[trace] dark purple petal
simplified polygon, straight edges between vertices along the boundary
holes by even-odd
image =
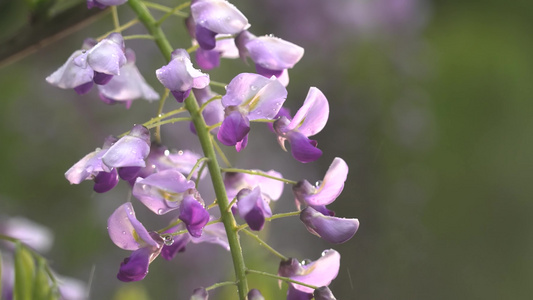
[[[324,286],[315,290],[313,294],[315,300],[336,300],[335,296],[333,294],[330,289],[326,286]]]
[[[284,125],[286,125],[285,126],[291,122],[289,121],[291,118],[290,109],[285,107],[281,107],[281,108],[273,119],[278,119],[276,122],[272,123],[268,123],[268,126],[270,130],[271,131],[275,133],[276,133],[276,130],[274,128],[274,123],[277,123],[277,126],[280,127],[282,126],[283,122],[277,122],[283,117],[287,120]]]
[[[287,292],[287,296],[286,300],[308,300],[313,298],[313,295],[310,293],[303,292],[294,288],[290,283]]]
[[[196,52],[195,58],[197,63],[200,67],[201,69],[206,70],[210,70],[219,67],[221,54],[220,52],[212,50],[206,50],[202,48],[198,48]]]
[[[186,98],[190,95],[191,89],[187,89],[189,90],[181,91],[174,91],[176,90],[171,91],[172,94],[177,101],[179,103],[183,103]]]
[[[359,225],[358,219],[352,219],[340,218],[324,215],[311,207],[306,207],[300,214],[300,219],[305,225],[309,232],[318,236],[331,243],[338,244],[343,243],[352,238],[358,229]]]
[[[132,254],[121,263],[119,271],[117,275],[118,279],[125,282],[138,281],[144,279],[148,272],[148,268],[152,254],[153,254],[151,248],[148,247],[144,247],[139,249],[132,252]]]
[[[256,38],[256,36],[252,34],[248,31],[244,30],[235,37],[235,44],[239,52],[239,56],[245,63],[246,61],[246,57],[250,56],[249,55],[248,51],[245,46],[248,41],[254,38]]]
[[[119,180],[119,178],[116,169],[112,169],[110,172],[106,172],[102,171],[98,173],[94,179],[94,185],[93,190],[98,193],[104,193],[114,188],[117,184]]]
[[[161,256],[166,260],[172,260],[176,254],[185,251],[186,246],[190,240],[190,235],[188,234],[182,234],[173,237],[173,241],[174,241],[172,245],[164,245],[161,251]]]
[[[236,197],[238,198],[237,207],[239,211],[239,215],[243,218],[252,230],[258,231],[262,229],[264,225],[266,217],[271,217],[272,213],[270,208],[263,198],[261,193],[261,189],[257,185],[253,190],[245,189],[241,190]]]
[[[248,135],[244,135],[246,136],[240,141],[236,143],[235,147],[237,152],[239,152],[246,148],[248,141]]]
[[[97,0],[87,0],[87,8],[90,9],[94,7],[96,7],[100,9],[104,9],[108,6],[99,3]]]
[[[252,289],[248,292],[247,296],[248,298],[246,299],[251,300],[265,300],[265,299],[258,289]]]
[[[291,145],[291,152],[294,158],[303,163],[306,163],[315,161],[322,156],[322,151],[316,147],[316,141],[311,140],[301,133],[296,131],[291,131],[287,136],[288,141]]]
[[[107,97],[101,93],[99,93],[99,97],[102,101],[103,102],[109,105],[113,105],[117,103],[118,102],[112,99]]]
[[[206,289],[202,287],[198,288],[196,288],[191,296],[190,300],[207,300],[208,298],[208,293]]]
[[[193,196],[187,194],[181,203],[180,208],[180,212],[179,219],[185,223],[186,227],[192,237],[200,237],[202,234],[202,230],[209,220],[210,217],[208,212],[204,205],[196,200]]]
[[[250,125],[249,120],[238,111],[233,111],[223,121],[217,134],[217,137],[222,144],[229,146],[233,146],[242,140],[247,135],[250,130]]]
[[[101,85],[105,85],[112,79],[114,75],[110,74],[106,74],[95,71],[94,70],[94,75],[93,80],[95,84]]]
[[[135,179],[139,173],[141,169],[141,167],[121,167],[123,168],[118,168],[118,174],[122,180],[129,181]]]
[[[256,72],[261,75],[265,77],[270,78],[273,76],[277,78],[278,77],[280,77],[283,72],[283,70],[273,70],[260,66],[262,65],[256,64],[255,63]]]
[[[215,36],[218,34],[202,26],[197,24],[195,29],[195,33],[196,39],[201,48],[205,50],[210,50],[214,49],[216,45],[216,41]]]
[[[85,83],[78,86],[74,87],[75,92],[79,95],[83,95],[88,93],[91,89],[94,84],[91,80],[90,82]]]

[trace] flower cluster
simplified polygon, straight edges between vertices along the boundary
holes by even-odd
[[[238,236],[243,232],[266,245],[253,231],[262,231],[267,222],[279,217],[299,215],[302,222],[311,233],[334,244],[347,242],[356,233],[359,223],[357,219],[335,217],[334,212],[326,208],[341,194],[348,175],[348,166],[343,159],[336,157],[322,180],[313,186],[306,179],[295,181],[284,178],[280,172],[272,170],[221,168],[218,159],[227,159],[218,143],[233,147],[241,153],[252,140],[251,123],[267,123],[283,150],[288,140],[292,155],[299,163],[315,162],[322,154],[317,142],[308,138],[319,133],[326,125],[329,115],[329,101],[317,87],[311,87],[301,107],[293,117],[283,105],[288,99],[288,72],[303,56],[304,48],[270,35],[256,36],[250,32],[248,19],[233,5],[224,0],[193,0],[185,23],[192,38],[191,49],[170,49],[164,35],[153,36],[165,56],[169,58],[168,63],[158,68],[154,74],[165,89],[165,95],[171,94],[182,107],[164,114],[162,101],[158,116],[143,124],[136,125],[123,135],[106,137],[102,147],[86,155],[64,174],[71,185],[92,179],[96,193],[104,193],[115,187],[121,179],[127,183],[135,200],[121,204],[108,218],[107,228],[110,238],[118,247],[133,252],[120,264],[117,278],[122,281],[139,281],[147,275],[150,263],[160,255],[168,261],[184,250],[189,242],[217,244],[230,251],[236,265],[237,284],[240,299],[264,299],[259,290],[247,288],[246,275],[254,271],[246,268]],[[47,78],[48,83],[66,89],[72,88],[79,94],[87,93],[95,83],[98,87],[100,96],[105,103],[126,102],[128,107],[132,100],[139,98],[154,100],[160,97],[145,81],[136,67],[133,51],[125,48],[121,33],[112,33],[98,42],[90,40],[70,57],[65,64]],[[294,258],[287,258],[268,246],[269,250],[282,259],[276,275],[269,275],[288,282],[287,299],[335,299],[328,286],[337,275],[340,265],[340,254],[333,249],[325,250],[318,260],[300,262]],[[189,120],[191,130],[198,138],[203,150],[203,155],[188,150],[172,151],[162,143],[159,129],[163,124]],[[206,72],[220,65],[220,57],[252,59],[256,71],[241,73],[232,78],[221,94],[210,89],[216,85]],[[150,231],[136,218],[134,203],[139,203],[154,214],[168,218],[168,227]],[[281,200],[285,184],[292,184],[296,212],[275,212],[272,203]],[[152,18],[148,10],[136,0],[129,0],[129,4],[141,21]],[[121,5],[124,1],[87,0],[88,8]],[[216,197],[204,197],[199,185],[211,181]],[[207,299],[210,288],[196,288],[191,299]],[[159,29],[160,22],[142,21],[150,33]],[[190,117],[168,119],[176,114],[189,112]],[[158,134],[153,140],[149,131],[157,127]],[[193,51],[200,70],[196,68],[190,55]],[[204,176],[207,168],[211,176]]]

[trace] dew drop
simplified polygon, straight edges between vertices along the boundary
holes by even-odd
[[[330,250],[324,250],[321,254],[321,256],[325,256]]]
[[[179,155],[183,155],[185,153],[181,150],[179,150],[177,154]]]
[[[124,231],[122,231],[122,234],[125,235],[127,233]]]
[[[250,89],[255,91],[257,88],[255,85],[251,85],[250,88]]]
[[[167,235],[163,235],[165,236],[161,236],[163,240],[165,245],[168,246],[169,246],[173,245],[174,241],[175,240],[171,237],[173,236]]]
[[[157,213],[160,215],[163,214],[163,209],[159,208],[161,209],[158,209]]]
[[[170,152],[168,149],[164,151],[164,155],[167,156],[171,153]]]
[[[323,182],[320,180],[315,183],[315,187],[317,187],[317,188],[321,186]]]
[[[312,261],[309,259],[304,259],[303,261],[302,259],[301,265],[305,265],[303,266],[310,264]]]

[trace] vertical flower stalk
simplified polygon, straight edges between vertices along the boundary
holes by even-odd
[[[248,291],[248,286],[245,272],[246,268],[239,239],[236,230],[236,223],[233,214],[227,209],[229,205],[219,164],[215,152],[213,143],[209,134],[207,126],[194,95],[191,93],[189,97],[185,99],[185,107],[189,111],[205,156],[208,159],[207,164],[221,213],[221,218],[226,231],[234,266],[239,297],[242,300],[246,299]],[[174,50],[166,38],[163,32],[144,4],[139,0],[129,0],[128,3],[139,19],[153,36],[156,43],[167,61],[170,61],[172,51]]]

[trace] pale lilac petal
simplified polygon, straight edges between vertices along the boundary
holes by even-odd
[[[241,173],[226,172],[224,176],[224,182],[228,198],[231,200],[236,197],[239,191],[243,189],[247,189],[252,190],[259,186],[264,197],[275,201],[279,199],[283,191],[284,186],[283,182],[258,175],[254,175]],[[271,176],[282,178],[282,176],[278,171],[271,170],[265,173]],[[259,170],[251,170],[254,171],[261,171]]]
[[[137,220],[131,202],[126,202],[117,208],[109,218],[107,227],[109,235],[112,241],[119,247],[126,250],[136,250],[146,246],[159,247],[159,245],[151,236],[141,222]]]
[[[210,70],[219,67],[220,63],[220,59],[221,55],[220,52],[213,50],[205,50],[201,48],[197,49],[195,56],[198,65],[201,69],[206,70]]]
[[[112,189],[118,184],[119,178],[118,174],[116,169],[112,169],[112,170],[108,172],[102,171],[97,174],[94,179],[94,183],[93,190],[98,193],[104,193]]]
[[[232,35],[224,34],[219,34],[215,37],[218,39],[216,43],[216,46],[214,50],[219,52],[223,58],[234,59],[239,57],[239,51],[235,44],[234,38],[229,38],[233,36]]]
[[[238,111],[233,111],[225,118],[221,125],[217,134],[218,140],[223,144],[229,146],[233,146],[242,140],[243,140],[250,130],[249,120],[245,117]]]
[[[358,229],[359,225],[358,219],[352,219],[340,218],[324,215],[311,207],[306,207],[300,214],[300,219],[305,225],[309,232],[331,243],[338,244],[343,243],[352,238]]]
[[[235,144],[235,148],[237,152],[239,152],[246,148],[248,141],[248,135],[249,134],[245,135],[243,139],[239,141]]]
[[[87,52],[87,63],[94,71],[106,74],[116,75],[120,75],[120,68],[127,62],[124,52],[124,44],[122,36],[118,33],[112,33],[107,37],[105,38],[88,51]]]
[[[46,78],[46,81],[50,84],[58,87],[63,89],[67,89],[76,88],[92,82],[94,74],[94,70],[89,67],[84,68],[76,65],[74,61],[78,56],[82,55],[84,51],[78,50],[73,53],[62,66]]]
[[[257,64],[264,68],[272,70],[280,70],[292,68],[302,57],[304,53],[304,48],[279,38],[271,36],[261,36],[250,40],[245,45],[252,60]]]
[[[186,195],[180,205],[180,210],[179,219],[184,222],[189,233],[193,237],[200,237],[202,234],[202,230],[208,222],[210,217],[208,212],[204,205],[198,201],[191,195]]]
[[[42,253],[47,252],[50,250],[53,244],[54,236],[53,232],[49,229],[28,219],[21,217],[11,217],[0,223],[0,233],[19,240],[23,243]]]
[[[289,277],[294,280],[316,286],[327,286],[337,277],[340,266],[340,254],[336,251],[332,249],[324,251],[319,259],[303,266],[303,272]],[[298,290],[307,293],[314,293],[312,288],[290,283]]]
[[[133,187],[132,194],[144,204],[144,205],[155,213],[161,215],[178,208],[185,195],[184,195],[189,189],[193,189],[195,185],[193,181],[189,180],[181,173],[175,169],[167,169],[151,175],[143,179],[139,178],[138,177]]]
[[[336,157],[330,166],[321,184],[317,188],[315,193],[305,196],[305,202],[309,205],[327,205],[331,203],[339,196],[342,191],[347,177],[348,171],[348,166],[344,160]]]
[[[189,150],[182,150],[175,152],[170,152],[166,157],[168,162],[169,161],[171,166],[183,174],[189,175],[197,161],[203,157],[199,154],[196,153]],[[196,169],[194,173],[191,178],[198,178],[198,173],[199,169]],[[205,177],[206,173],[203,172],[201,178]]]
[[[258,231],[262,229],[265,222],[265,218],[273,216],[268,203],[265,202],[262,196],[260,187],[258,186],[252,190],[244,189],[239,192],[237,196],[238,200],[237,205],[240,217],[246,221],[246,222],[252,230]]]
[[[313,294],[315,300],[336,300],[335,296],[333,294],[330,289],[326,286],[324,286],[315,290]]]
[[[308,137],[314,135],[323,129],[327,122],[329,114],[329,105],[327,100],[321,91],[315,87],[311,87],[303,104],[287,127],[287,130],[292,130],[296,129],[306,136]]]
[[[96,150],[88,154],[70,168],[65,174],[66,179],[72,184],[78,184],[85,180],[90,180],[94,178],[99,172],[103,171],[102,162],[101,158],[105,153],[108,149],[102,150],[104,149],[97,148]]]
[[[209,243],[218,244],[228,251],[230,250],[230,248],[225,229],[224,224],[220,222],[216,223],[210,224],[203,228],[203,234],[199,237],[191,237],[191,242],[196,244],[205,242]],[[210,221],[214,220],[214,218],[210,216]]]
[[[144,78],[140,73],[136,66],[134,61],[129,61],[120,70],[120,75],[114,77],[105,85],[99,85],[98,88],[101,94],[110,99],[117,101],[124,101],[133,100],[141,98],[151,101],[158,100],[160,95],[151,87],[147,84]]]
[[[140,167],[145,167],[145,160],[149,153],[150,149],[150,134],[148,129],[141,125],[135,125],[128,135],[121,138],[114,144],[109,149],[102,157],[103,162],[108,168],[131,167],[137,166]]]
[[[191,296],[190,300],[208,300],[208,293],[206,289],[202,287],[194,289],[193,293]]]
[[[199,88],[197,89],[205,88],[209,83],[209,76],[194,68],[187,52],[183,49],[178,49],[173,52],[171,61],[167,65],[162,67],[156,71],[156,75],[159,81],[167,88],[172,91],[177,91],[184,92],[193,88]]]
[[[191,4],[191,13],[196,23],[197,24],[214,32],[224,34],[236,34],[249,27],[248,21],[244,15],[232,4],[224,0],[200,0],[202,1],[197,1]]]
[[[265,299],[258,289],[252,289],[248,292],[247,296],[248,298],[246,299],[251,300],[265,300]]]
[[[222,96],[222,103],[224,107],[233,106],[238,106],[243,110],[249,112],[248,119],[252,120],[265,118],[270,119],[274,118],[286,99],[287,95],[287,90],[281,83],[274,78],[266,78],[260,75],[251,73],[241,73],[234,78],[227,87],[226,95]]]
[[[291,146],[291,152],[294,158],[303,163],[306,163],[315,161],[322,156],[322,152],[320,149],[316,148],[317,144],[316,141],[308,139],[305,135],[297,131],[290,131],[287,136],[287,138]]]
[[[282,181],[268,178],[261,176],[254,176],[258,178],[258,183],[261,188],[262,193],[267,196],[271,200],[275,201],[280,198],[284,188],[284,184]],[[273,170],[269,170],[266,174],[275,177],[279,178],[283,178],[282,174],[278,172]]]

